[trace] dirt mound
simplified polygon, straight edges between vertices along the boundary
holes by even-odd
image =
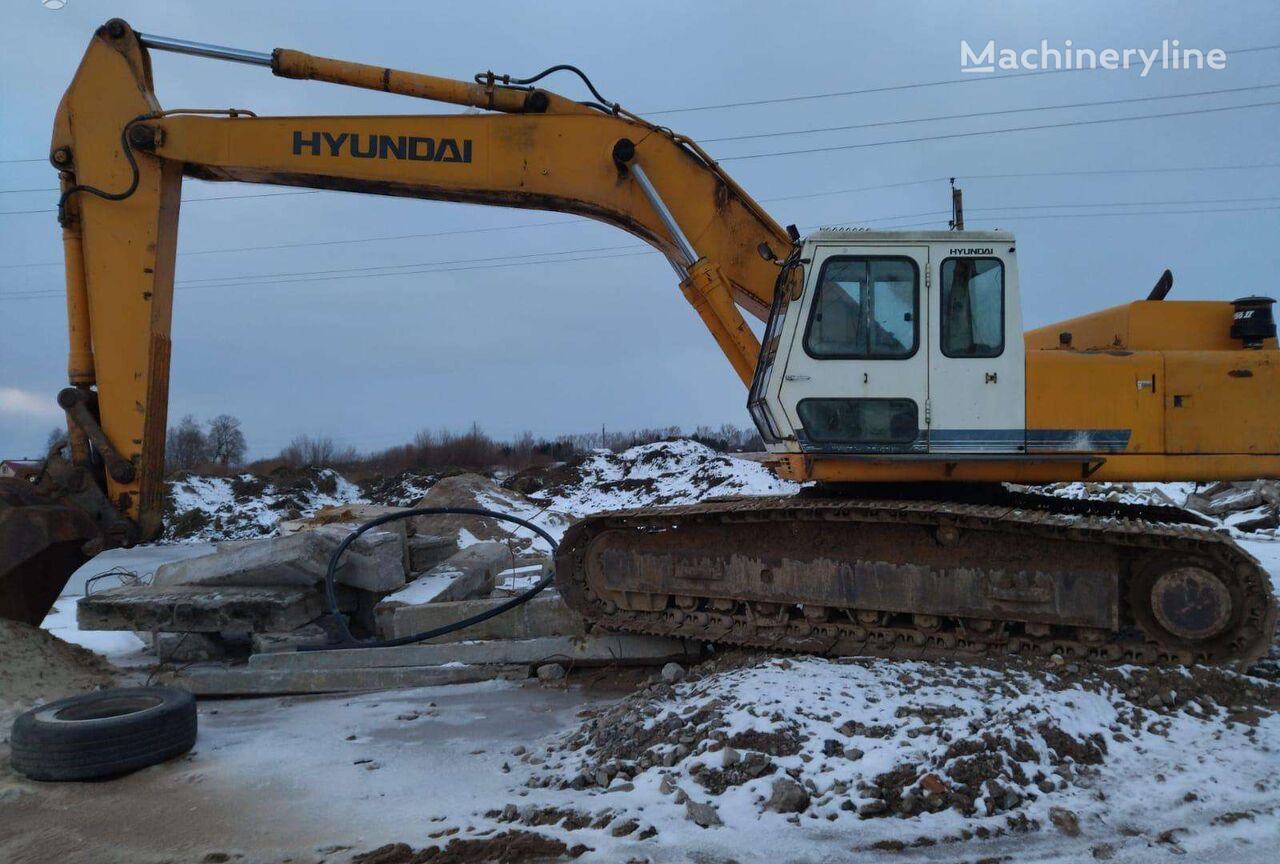
[[[361,495],[371,503],[396,507],[412,507],[432,488],[442,475],[435,473],[425,474],[413,471],[405,471],[398,474],[386,477],[379,476],[365,480],[360,483]]]
[[[508,482],[514,487],[528,492],[533,500],[544,503],[556,510],[578,517],[597,512],[644,506],[694,503],[709,497],[747,495],[790,494],[799,489],[796,484],[780,480],[761,463],[725,455],[693,441],[680,439],[638,446],[619,453],[599,450],[577,462],[521,472]]]
[[[866,832],[876,819],[912,819],[915,828],[937,827],[930,843],[1074,826],[1108,818],[1105,788],[1141,776],[1153,807],[1255,795],[1249,784],[1266,772],[1258,766],[1280,742],[1280,688],[1265,679],[1214,668],[1174,669],[1094,668],[1067,663],[1048,668],[1018,663],[979,665],[790,658],[703,664],[676,686],[657,680],[610,707],[585,710],[581,727],[520,759],[532,768],[525,787],[569,796],[606,790],[616,819],[653,818],[655,796],[705,816],[709,807],[725,825],[765,818],[778,785],[797,788],[790,820],[858,821]]]
[[[491,510],[525,519],[539,525],[557,539],[568,525],[568,519],[543,504],[532,501],[520,493],[504,488],[483,475],[468,473],[443,478],[434,484],[428,493],[412,506],[419,507],[474,508]],[[457,537],[460,547],[479,541],[510,541],[518,552],[537,547],[545,551],[545,543],[535,539],[530,532],[514,524],[482,517],[464,516],[431,516],[414,518],[417,533]]]
[[[229,477],[210,475],[184,474],[169,480],[165,517],[165,540],[212,540],[251,539],[274,535],[279,521],[309,516],[322,507],[365,502],[358,488],[331,469],[293,468],[283,465],[265,476],[246,473]]]
[[[37,701],[49,701],[77,693],[113,685],[115,678],[113,667],[102,657],[84,648],[66,642],[45,631],[20,622],[0,619],[0,720],[4,721]]]
[[[570,847],[561,841],[533,832],[510,830],[490,837],[480,838],[453,839],[445,846],[429,847],[416,852],[405,843],[390,844],[352,858],[352,864],[478,864],[483,861],[498,864],[517,864],[523,862],[562,860],[576,858],[591,850],[582,844]]]

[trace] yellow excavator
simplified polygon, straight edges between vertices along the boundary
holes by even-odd
[[[66,456],[52,452],[35,482],[7,482],[0,491],[0,615],[38,623],[75,567],[98,550],[154,540],[160,534],[176,237],[183,178],[275,184],[573,213],[611,224],[647,241],[669,259],[682,290],[748,390],[748,409],[781,476],[809,484],[799,496],[725,500],[597,514],[570,527],[556,557],[556,581],[565,600],[595,626],[745,645],[838,654],[960,658],[1009,653],[1144,663],[1251,662],[1272,645],[1278,611],[1266,571],[1231,539],[1178,508],[1067,500],[1028,487],[1060,481],[1221,480],[1280,477],[1280,366],[1270,299],[1170,302],[1168,272],[1147,298],[1023,334],[1015,239],[1009,232],[821,230],[806,237],[779,225],[695,142],[609,102],[574,67],[555,67],[528,80],[485,72],[468,82],[318,57],[287,49],[259,53],[139,33],[117,18],[97,30],[57,113],[49,158],[59,173],[70,349],[69,386],[56,396],[69,422]],[[261,117],[242,109],[162,109],[154,96],[149,52],[157,49],[267,67],[279,77],[325,81],[481,110],[447,115]],[[579,75],[592,99],[576,102],[536,85],[557,70]],[[766,322],[758,340],[742,312]]]

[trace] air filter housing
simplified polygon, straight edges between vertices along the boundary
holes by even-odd
[[[1244,347],[1250,349],[1260,349],[1265,339],[1277,337],[1277,329],[1272,310],[1275,299],[1259,296],[1250,296],[1233,301],[1234,310],[1233,321],[1230,332],[1231,339],[1240,339]]]

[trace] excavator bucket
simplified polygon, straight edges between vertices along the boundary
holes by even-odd
[[[16,478],[0,478],[0,618],[15,620],[38,626],[53,606],[72,573],[89,558],[84,550],[87,543],[100,537],[100,532],[91,516],[80,508],[53,503],[42,497],[29,482]]]

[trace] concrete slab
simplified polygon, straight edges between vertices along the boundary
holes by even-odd
[[[510,551],[504,544],[495,542],[482,542],[468,546],[398,590],[384,597],[374,609],[379,632],[388,632],[392,627],[395,610],[403,606],[466,600],[485,596],[494,590],[497,573],[509,566],[511,559]]]
[[[218,544],[215,553],[163,564],[156,569],[153,585],[234,585],[245,586],[278,585],[311,586],[323,581],[332,552],[349,533],[343,526],[325,526],[312,530],[286,536]],[[403,586],[405,577],[403,537],[395,532],[371,531],[359,538],[345,554],[336,575],[339,583],[383,594]]]
[[[345,552],[336,575],[336,582],[376,593],[388,593],[405,585],[407,553],[403,535],[396,531],[372,530],[359,537]],[[329,541],[328,555],[351,533],[347,526],[331,525],[315,529],[314,533]],[[326,557],[325,570],[321,570],[322,577],[329,564]]]
[[[571,610],[554,590],[548,589],[521,606],[468,628],[432,640],[432,644],[489,639],[524,639],[553,636],[586,636],[584,620]],[[468,601],[436,603],[400,607],[394,610],[389,631],[384,636],[398,638],[433,629],[485,612],[503,603],[507,599],[481,599]]]
[[[330,642],[334,636],[332,618],[324,617],[291,631],[285,632],[256,633],[251,635],[251,649],[253,654],[293,651],[302,646],[324,645]]]
[[[560,662],[566,665],[658,665],[673,661],[692,662],[701,658],[701,643],[685,640],[629,634],[604,634],[585,637],[549,637],[534,639],[409,645],[396,647],[266,654],[255,655],[249,659],[249,668],[265,670],[296,670],[415,667],[436,667],[456,663],[472,665],[530,664],[537,665],[548,662]]]
[[[456,539],[452,537],[426,534],[416,534],[408,538],[407,545],[410,573],[424,573],[446,560],[459,551]]]
[[[288,536],[219,544],[213,554],[163,564],[157,568],[152,584],[157,586],[176,585],[280,585],[311,586],[323,577],[329,556],[335,543],[328,543],[310,532]]]
[[[287,586],[269,587],[230,586],[133,586],[104,590],[80,599],[77,606],[77,623],[82,630],[116,630],[217,633],[225,631],[252,632],[288,631],[314,620],[322,613],[320,595],[313,589]]]
[[[159,676],[160,683],[185,689],[198,696],[262,696],[364,691],[433,686],[499,679],[522,680],[529,677],[529,666],[523,665],[462,666],[402,668],[354,668],[286,670],[259,669],[221,664],[197,665]]]
[[[307,520],[301,520],[300,530],[304,530],[323,525],[338,525],[352,530],[367,522],[388,514],[402,512],[408,508],[371,504],[349,504],[321,508]],[[408,539],[414,535],[414,527],[411,519],[401,519],[380,525],[375,531],[395,533],[400,539],[402,563],[405,573],[411,572]]]

